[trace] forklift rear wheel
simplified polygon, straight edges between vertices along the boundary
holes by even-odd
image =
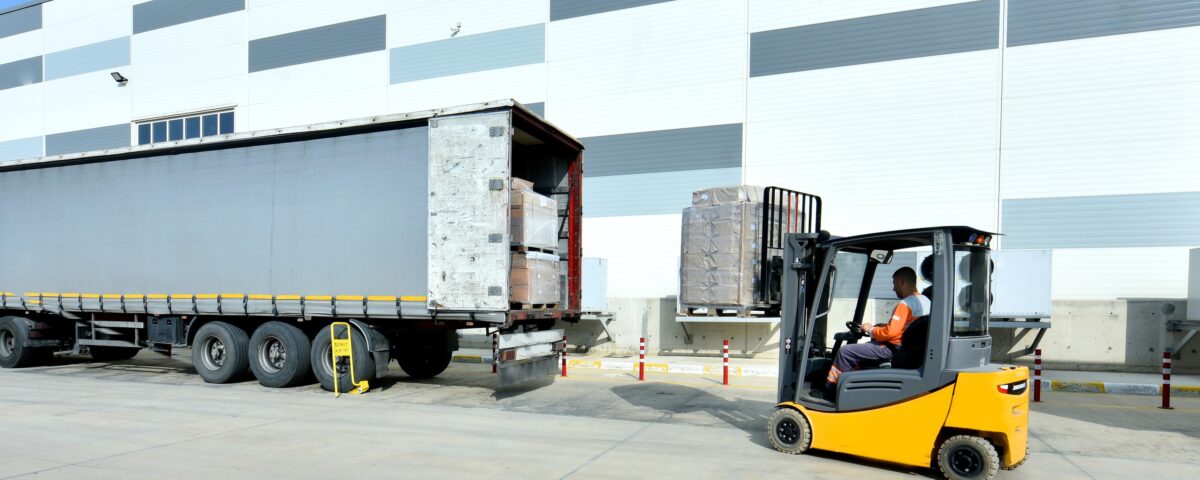
[[[140,348],[111,347],[101,346],[90,346],[89,353],[93,360],[101,362],[110,362],[128,360],[133,358],[140,352]]]
[[[952,480],[983,479],[991,479],[997,474],[1001,462],[997,450],[988,440],[980,437],[968,435],[958,435],[946,439],[938,449],[938,466],[945,477]]]
[[[776,410],[769,423],[768,436],[773,447],[778,451],[790,454],[800,454],[806,451],[811,444],[811,428],[806,418],[797,410],[787,407],[781,407]]]

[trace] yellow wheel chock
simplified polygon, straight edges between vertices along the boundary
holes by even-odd
[[[339,379],[340,375],[337,371],[337,363],[339,358],[344,357],[349,358],[349,369],[351,382],[356,388],[350,393],[359,394],[366,393],[369,389],[369,385],[367,380],[358,381],[355,376],[355,372],[353,356],[352,335],[352,328],[350,324],[346,322],[334,322],[330,324],[331,342],[331,365],[333,373],[333,377],[335,398],[340,397]],[[345,331],[345,338],[339,338],[337,331],[339,326],[343,327],[342,331]]]

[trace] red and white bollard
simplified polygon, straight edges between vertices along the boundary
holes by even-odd
[[[1170,381],[1171,367],[1171,354],[1168,352],[1164,352],[1162,361],[1163,375],[1163,381],[1161,391],[1162,402],[1161,409],[1173,409],[1170,405],[1170,393],[1171,385]]]
[[[644,364],[645,366],[645,338],[641,337],[639,345],[639,364],[638,368],[639,372],[639,381],[644,381],[645,375]]]
[[[564,334],[563,341],[564,344],[562,354],[562,358],[561,377],[567,377],[567,346],[566,337]]]
[[[492,351],[492,373],[497,373],[497,369],[498,359],[497,357],[498,353],[498,333],[493,333],[492,338],[493,342],[492,343],[493,350]]]
[[[729,385],[729,342],[727,339],[723,341],[723,385]]]
[[[1042,366],[1041,349],[1035,349],[1034,365],[1033,388],[1033,402],[1040,402],[1041,388],[1041,374]]]

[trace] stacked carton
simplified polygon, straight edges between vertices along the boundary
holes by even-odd
[[[512,246],[510,276],[510,302],[528,305],[552,305],[561,302],[560,273],[559,258],[557,254],[558,240],[557,230],[558,218],[557,204],[555,200],[534,192],[532,182],[513,177],[510,202],[510,231]]]
[[[692,206],[683,210],[680,280],[680,303],[688,307],[749,307],[756,304],[756,295],[759,283],[762,204],[762,187],[736,186],[703,190],[694,192]]]

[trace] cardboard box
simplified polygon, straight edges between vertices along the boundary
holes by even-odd
[[[556,304],[561,302],[561,294],[559,273],[560,267],[560,261],[558,255],[536,252],[513,252],[511,259],[510,282],[510,302],[526,304]]]
[[[555,200],[532,191],[533,183],[513,177],[510,201],[510,229],[511,241],[513,245],[557,251],[558,246],[558,208]]]

